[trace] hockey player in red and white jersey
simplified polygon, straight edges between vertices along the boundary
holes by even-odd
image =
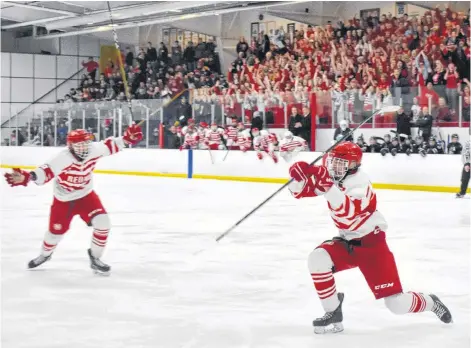
[[[275,153],[276,147],[278,145],[278,141],[275,135],[268,132],[269,131],[263,130],[259,131],[257,128],[252,129],[252,134],[254,138],[253,141],[254,150],[257,152],[257,156],[261,161],[264,157],[263,153],[265,153],[272,158],[275,163],[278,163],[278,158]]]
[[[207,145],[205,145],[205,138],[207,131],[208,133],[209,128],[208,124],[205,122],[200,122],[199,126],[197,130],[198,136],[199,136],[199,140],[198,149],[208,149]]]
[[[224,144],[222,140],[224,135],[224,133],[223,129],[219,128],[216,123],[212,123],[210,129],[206,132],[205,141],[205,145],[211,150],[222,150],[225,148]]]
[[[224,138],[226,139],[226,143],[227,147],[236,146],[237,144],[238,134],[237,123],[235,123],[227,126],[224,134]]]
[[[192,126],[195,127],[195,123],[194,119],[191,118],[187,120],[187,125],[182,128],[181,131],[182,136],[183,138],[186,134],[188,129],[188,127]]]
[[[244,152],[249,151],[252,145],[252,140],[249,129],[246,129],[243,123],[241,121],[238,125],[237,130],[238,130],[237,137],[237,146],[238,144],[240,150]]]
[[[180,152],[184,149],[198,149],[200,137],[199,138],[198,132],[195,127],[194,124],[189,124],[186,130],[184,137],[184,141],[182,145],[180,147]]]
[[[107,213],[93,187],[93,171],[98,160],[103,157],[115,154],[122,150],[126,144],[136,145],[142,138],[141,128],[137,125],[132,125],[125,131],[124,136],[116,138],[109,138],[101,142],[92,142],[92,134],[82,129],[71,131],[67,136],[68,148],[58,153],[54,158],[32,171],[26,171],[16,168],[10,173],[4,174],[8,183],[12,187],[21,185],[26,186],[32,182],[38,185],[43,185],[52,180],[54,181],[54,199],[51,207],[49,221],[49,228],[44,237],[40,255],[29,262],[28,268],[35,268],[49,260],[56,247],[64,235],[69,229],[70,224],[74,216],[79,215],[85,223],[93,227],[93,234],[90,247],[88,251],[92,269],[97,273],[108,274],[111,267],[101,261],[108,237],[110,228],[110,221]]]
[[[301,151],[305,151],[308,148],[306,140],[300,137],[294,135],[289,131],[284,132],[284,137],[280,143],[279,152],[280,150],[280,155],[284,160],[288,162]]]
[[[394,257],[386,241],[387,224],[385,218],[377,209],[377,198],[368,177],[361,169],[362,151],[355,143],[343,142],[334,148],[324,159],[325,166],[311,166],[305,162],[296,162],[290,168],[290,175],[293,181],[289,186],[292,195],[297,198],[324,196],[334,223],[339,230],[339,236],[324,242],[311,252],[308,259],[308,265],[315,288],[326,313],[324,316],[313,321],[315,333],[339,332],[343,330],[342,304],[345,294],[337,292],[334,273],[358,267],[376,299],[383,299],[387,308],[394,314],[415,313],[429,311],[434,312],[443,323],[452,323],[451,313],[436,295],[413,292],[404,292],[400,280]]]

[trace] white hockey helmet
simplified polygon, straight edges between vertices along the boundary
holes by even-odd
[[[345,130],[348,128],[348,122],[345,120],[341,120],[339,123],[340,128],[344,131]]]
[[[284,138],[289,140],[293,139],[293,135],[291,131],[286,131],[284,134]]]

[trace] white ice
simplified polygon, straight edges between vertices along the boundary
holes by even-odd
[[[307,269],[306,257],[316,245],[336,234],[323,198],[295,200],[285,191],[216,246],[214,238],[280,186],[271,184],[96,175],[96,189],[110,214],[113,226],[105,259],[112,267],[113,274],[107,278],[94,276],[89,268],[86,251],[90,242],[91,230],[77,217],[50,262],[33,271],[26,271],[26,263],[37,255],[47,223],[52,187],[11,188],[1,183],[2,279],[2,347],[7,348],[175,348],[288,348],[321,347],[462,348],[470,346],[470,263],[470,200],[456,200],[452,194],[378,190],[379,208],[389,221],[388,239],[396,258],[405,289],[435,293],[448,305],[454,316],[453,325],[444,325],[431,313],[395,316],[386,309],[382,300],[376,302],[359,271],[351,270],[336,275],[338,289],[345,292],[344,315],[345,332],[335,335],[314,335],[311,324],[313,318],[323,314]],[[194,256],[203,247],[207,251]]]

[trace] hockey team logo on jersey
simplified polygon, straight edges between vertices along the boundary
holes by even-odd
[[[53,229],[58,231],[62,229],[62,225],[60,224],[54,224],[53,227]]]

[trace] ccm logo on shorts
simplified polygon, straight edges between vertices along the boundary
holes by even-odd
[[[383,289],[387,288],[392,287],[394,286],[394,282],[392,283],[387,283],[375,286],[375,290]]]

